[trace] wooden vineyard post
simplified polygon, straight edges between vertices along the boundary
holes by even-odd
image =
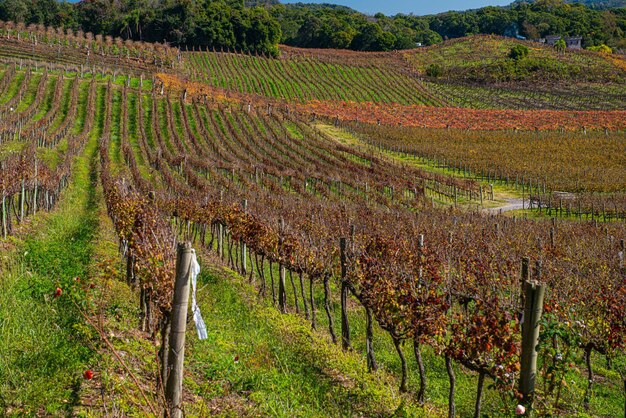
[[[341,315],[342,337],[342,347],[344,351],[351,349],[349,321],[347,310],[348,286],[346,279],[347,274],[346,263],[346,247],[347,243],[345,237],[340,237],[340,251],[341,273]]]
[[[176,270],[176,277],[172,309],[173,309],[171,325],[167,372],[166,397],[168,411],[171,418],[182,418],[182,390],[184,355],[185,337],[190,287],[190,275],[192,256],[192,248],[190,242],[178,243],[177,251]]]
[[[624,252],[624,241],[623,239],[619,241],[619,253],[617,253],[617,257],[619,258],[619,268],[622,269],[624,268],[624,257],[626,257],[626,252]]]
[[[5,192],[3,190],[2,205],[2,219],[3,233],[3,237],[6,238],[7,236],[7,220],[8,218],[7,213],[7,209]]]
[[[218,254],[221,259],[223,259],[224,255],[224,226],[222,222],[218,222]]]
[[[414,336],[414,353],[418,366],[420,381],[420,385],[419,390],[417,395],[418,403],[421,405],[423,405],[425,401],[425,395],[427,382],[426,380],[425,369],[421,353],[419,335],[416,333]],[[418,238],[418,247],[420,258],[420,264],[421,262],[421,255],[423,254],[424,242],[424,235],[419,233]],[[418,281],[421,285],[423,278],[423,270],[421,264],[418,273]]]
[[[247,249],[246,244],[245,244],[242,239],[241,244],[241,264],[242,274],[244,277],[247,273]],[[244,199],[242,203],[242,207],[244,215],[247,213],[247,200]]]
[[[536,281],[529,281],[525,283],[525,304],[522,328],[521,372],[520,379],[520,391],[524,397],[522,401],[528,410],[528,414],[532,412],[533,394],[534,396],[537,367],[537,353],[536,348],[538,341],[540,328],[539,323],[542,314],[545,291],[545,285],[540,284]],[[541,265],[538,261],[537,268],[536,277],[540,279],[540,271]]]
[[[530,260],[527,256],[522,259],[521,271],[520,292],[520,308],[523,309],[525,297],[525,283],[530,280],[530,269],[529,271]],[[523,310],[521,313],[523,314]]]
[[[35,157],[34,165],[35,171],[34,169],[35,175],[34,184],[33,205],[33,215],[35,215],[37,210],[37,201],[38,181],[37,179],[38,175],[38,163],[36,158]]]
[[[281,313],[286,313],[286,288],[285,284],[286,278],[286,273],[284,264],[281,260],[279,263],[279,292],[278,296],[279,302],[279,309]],[[284,220],[282,217],[279,222],[279,254],[284,241],[284,235],[285,225]]]
[[[24,218],[24,210],[25,190],[25,181],[23,178],[21,184],[20,204],[20,217],[19,219],[20,223],[23,222]]]

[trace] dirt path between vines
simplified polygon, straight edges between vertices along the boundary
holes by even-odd
[[[482,210],[484,213],[493,214],[498,214],[510,211],[519,210],[523,209],[528,205],[525,205],[523,200],[518,198],[510,198],[505,200],[506,204],[502,206],[491,208],[486,208]]]

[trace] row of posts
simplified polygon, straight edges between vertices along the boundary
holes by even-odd
[[[167,360],[165,392],[168,409],[167,414],[173,418],[183,417],[182,404],[182,389],[185,337],[190,288],[190,277],[192,257],[192,246],[190,242],[184,242],[177,245],[176,277],[173,300],[169,350]],[[540,329],[539,324],[542,314],[546,286],[540,283],[541,277],[541,261],[536,262],[533,281],[530,277],[530,260],[525,257],[522,261],[521,288],[520,299],[523,307],[522,329],[521,371],[519,389],[523,396],[522,402],[531,410],[537,373],[537,347]],[[347,303],[349,288],[346,279],[347,275],[346,266],[347,239],[343,237],[340,240],[342,336],[342,347],[345,351],[351,348]],[[286,301],[284,297],[279,297],[279,308],[281,312],[286,312]],[[281,266],[279,283],[284,286],[285,267]],[[284,232],[284,220],[280,219],[281,237]],[[246,246],[242,245],[242,259],[245,260]],[[423,236],[420,236],[420,245],[423,245]],[[248,208],[245,200],[242,208]],[[279,296],[286,293],[279,290]]]

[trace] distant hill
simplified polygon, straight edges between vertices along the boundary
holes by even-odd
[[[626,7],[626,0],[566,0],[563,2],[573,4],[578,3],[594,9],[606,9]],[[534,0],[517,0],[512,4],[534,3]]]
[[[613,56],[587,51],[568,51],[561,54],[553,48],[538,43],[494,36],[474,36],[447,41],[435,46],[405,52],[401,53],[419,74],[428,75],[436,73],[432,79],[440,79],[458,82],[481,83],[508,82],[543,83],[596,82],[603,83],[612,82],[623,83],[626,79],[626,61],[619,56]],[[510,58],[511,49],[517,45],[524,45],[528,50],[528,55],[521,59],[515,60]]]
[[[581,3],[589,7],[596,8],[604,9],[609,8],[613,8],[626,7],[626,0],[576,0],[571,3]]]
[[[583,36],[583,48],[605,44],[617,51],[626,49],[626,38],[623,31],[626,26],[626,10],[621,8],[602,10],[598,8],[626,4],[626,0],[570,0],[571,5],[559,0],[519,0],[506,7],[489,7],[461,12],[451,12],[425,16],[404,15],[386,16],[379,14],[368,16],[350,9],[326,4],[286,4],[270,8],[270,12],[281,25],[282,33],[281,42],[291,46],[311,48],[329,48],[378,51],[403,50],[440,43],[444,40],[479,34],[489,34],[536,39],[555,34],[563,36],[574,35]]]
[[[245,0],[244,3],[245,7],[266,6],[273,6],[281,3],[280,2],[279,0]]]

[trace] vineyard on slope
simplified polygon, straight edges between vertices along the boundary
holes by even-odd
[[[297,277],[300,283],[292,282],[293,308],[301,306],[316,328],[318,320],[314,287],[322,286],[327,324],[332,340],[350,346],[350,336],[343,324],[341,337],[336,330],[330,309],[331,288],[341,286],[345,295],[350,291],[394,341],[401,359],[405,359],[400,341],[408,339],[417,343],[431,346],[448,359],[494,379],[503,394],[514,392],[519,364],[514,360],[519,353],[519,265],[523,256],[540,261],[534,272],[553,289],[545,305],[550,314],[546,330],[560,327],[563,338],[556,343],[570,354],[582,348],[589,357],[594,350],[611,358],[622,349],[624,322],[620,311],[624,295],[619,238],[624,232],[624,223],[607,223],[604,228],[585,223],[561,222],[550,225],[528,221],[512,221],[466,213],[447,214],[434,209],[409,187],[400,190],[402,182],[417,182],[420,173],[407,168],[382,175],[400,182],[387,187],[377,182],[375,169],[379,167],[371,156],[353,154],[358,160],[345,158],[342,147],[324,140],[304,123],[285,115],[208,108],[199,103],[171,105],[174,99],[164,102],[157,96],[151,96],[151,124],[144,126],[154,140],[142,152],[163,181],[161,190],[154,191],[155,205],[167,219],[174,214],[180,233],[202,246],[215,249],[230,266],[258,283],[261,294],[270,296],[281,312],[289,310],[287,277]],[[121,144],[136,189],[144,196],[153,192],[152,187],[139,173],[133,151]],[[323,183],[308,173],[307,157],[316,155],[314,168],[332,156],[334,161],[323,171],[340,179]],[[341,277],[339,237],[347,237],[345,275]],[[559,353],[545,349],[546,361],[558,362]],[[373,177],[362,186],[356,180],[370,170]],[[211,172],[205,161],[221,161],[222,166]],[[587,302],[583,309],[571,309],[581,296]],[[196,161],[188,154],[191,149],[203,158]],[[415,238],[421,235],[427,238],[424,246]],[[556,393],[553,389],[543,394],[548,398]],[[384,171],[394,170],[393,164],[387,164]],[[192,108],[196,117],[184,114]],[[197,136],[195,132],[206,130],[208,134]],[[270,275],[266,276],[266,263],[270,264]],[[590,283],[583,291],[578,284]],[[291,168],[299,167],[300,177]],[[613,291],[607,300],[607,288]]]
[[[569,83],[576,84],[586,82],[615,83],[617,88],[626,75],[623,56],[617,55],[613,56],[585,50],[567,50],[562,52],[548,45],[498,36],[481,35],[450,40],[443,43],[415,50],[403,51],[402,54],[421,74],[425,74],[428,67],[438,65],[441,69],[441,76],[459,81],[474,82],[504,82],[511,81],[532,82],[540,84],[551,84],[560,87]],[[509,57],[512,48],[519,45],[526,46],[529,54],[517,62]]]
[[[541,62],[548,60],[557,69],[550,79],[538,70],[538,76],[543,82],[494,82],[488,75],[495,61],[509,64],[512,60],[506,57],[511,47],[521,42],[481,36],[450,41],[438,46],[399,53],[362,53],[346,51],[308,50],[286,47],[281,47],[281,58],[275,59],[232,52],[200,51],[184,52],[185,64],[191,79],[204,82],[212,86],[247,94],[253,94],[293,101],[368,102],[388,104],[478,108],[487,109],[623,110],[626,91],[620,81],[625,75],[617,57],[614,62],[596,53],[587,52],[559,54],[544,46],[525,43],[531,47],[533,59]],[[446,70],[442,76],[428,77],[426,69],[434,64]],[[479,75],[467,75],[463,65],[467,66]],[[557,75],[566,70],[575,75],[567,77]],[[507,73],[503,68],[498,73]]]
[[[131,77],[37,69],[12,64],[1,68],[0,105],[2,142],[3,232],[11,235],[13,225],[39,210],[50,210],[66,182],[73,158],[81,152],[88,138],[98,137],[100,183],[125,261],[126,280],[140,289],[141,328],[160,344],[159,361],[164,365],[171,311],[175,243],[180,239],[193,241],[197,248],[216,252],[226,264],[244,276],[283,313],[302,314],[314,328],[327,327],[331,340],[348,350],[354,345],[348,304],[357,304],[367,317],[367,366],[374,372],[378,366],[372,332],[387,332],[401,362],[400,392],[409,391],[406,345],[411,343],[421,378],[417,402],[426,402],[430,388],[425,376],[422,352],[428,349],[445,360],[450,380],[450,415],[455,416],[455,368],[479,375],[476,408],[479,417],[482,391],[496,393],[502,400],[489,413],[511,415],[518,400],[521,312],[524,305],[519,279],[530,275],[548,286],[539,350],[541,361],[536,406],[538,413],[567,415],[583,410],[599,415],[618,415],[622,407],[594,402],[596,359],[601,354],[616,368],[623,366],[625,341],[626,272],[624,268],[625,222],[596,223],[555,220],[551,223],[487,216],[479,213],[435,207],[426,196],[434,192],[480,202],[481,184],[476,179],[454,177],[399,164],[374,149],[366,151],[339,143],[311,123],[311,113],[254,102],[213,101]],[[609,158],[610,149],[588,148],[592,168],[611,167],[617,174],[608,180],[591,174],[585,188],[606,187],[608,192],[621,189],[621,163]],[[403,141],[404,129],[372,127],[360,133],[379,146],[383,135]],[[571,161],[571,151],[562,145],[550,149],[554,161]],[[552,181],[571,187],[571,175],[555,168]],[[498,150],[497,167],[485,170],[507,170],[507,156]],[[588,384],[566,382],[582,370],[589,375]],[[603,385],[615,387],[622,383],[617,373],[612,373]],[[593,141],[620,143],[621,139],[593,134]],[[458,161],[459,148],[451,147],[444,159]],[[490,148],[480,142],[480,133],[471,138],[481,152]],[[417,131],[439,141],[449,134]],[[165,381],[165,368],[155,372],[155,384]],[[341,311],[340,327],[335,325],[334,305]],[[485,377],[493,382],[493,388],[484,388]],[[554,133],[550,141],[566,140]],[[410,141],[385,146],[409,146]],[[516,142],[537,141],[526,136]],[[615,115],[607,113],[605,124]]]
[[[430,93],[406,65],[394,55],[380,54],[379,58],[372,61],[362,59],[355,62],[348,51],[336,59],[320,59],[319,55],[314,56],[306,52],[287,48],[279,59],[224,52],[186,52],[184,56],[192,79],[201,81],[213,86],[240,92],[302,102],[316,99],[321,100],[342,100],[362,102],[373,102],[430,105],[439,106],[446,103]]]
[[[622,133],[604,134],[595,132],[573,133],[543,132],[493,132],[442,130],[428,130],[417,128],[351,124],[344,127],[357,134],[366,143],[372,146],[428,161],[440,167],[447,167],[458,173],[462,178],[479,179],[513,188],[535,204],[537,209],[556,210],[557,214],[583,214],[605,220],[609,217],[623,218],[626,211],[626,182],[626,162],[623,151],[625,139]]]

